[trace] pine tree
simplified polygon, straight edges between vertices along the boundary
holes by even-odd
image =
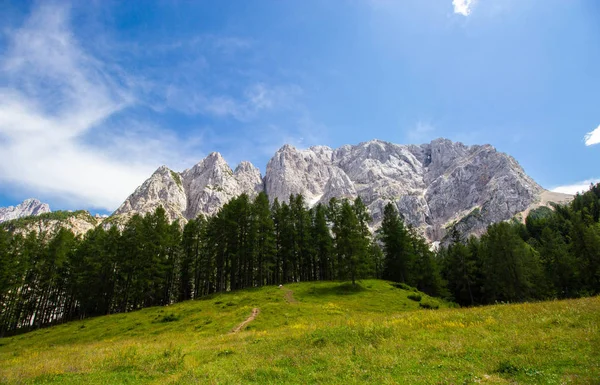
[[[443,259],[443,274],[448,283],[448,288],[454,300],[461,305],[475,305],[475,300],[474,294],[476,283],[476,273],[477,265],[473,255],[468,247],[461,242],[461,238],[457,230],[453,229],[451,238],[452,242],[447,249]]]
[[[437,260],[435,253],[431,250],[429,245],[422,236],[419,235],[414,228],[410,228],[408,233],[412,247],[412,253],[415,258],[410,274],[414,280],[414,284],[419,290],[432,296],[445,297],[449,294],[446,288],[446,283],[442,278],[440,265]]]
[[[313,212],[312,238],[314,243],[314,247],[315,263],[318,267],[318,276],[314,279],[325,280],[330,280],[334,278],[331,256],[333,245],[333,241],[330,230],[327,224],[326,209],[320,202],[314,209]]]
[[[255,235],[254,239],[256,244],[254,248],[257,267],[256,276],[255,280],[258,286],[262,286],[269,283],[268,278],[272,273],[275,268],[276,263],[275,234],[275,227],[271,212],[267,195],[262,191],[255,199],[253,205],[254,227]]]
[[[501,301],[521,301],[531,298],[535,295],[534,281],[541,279],[540,274],[541,269],[536,251],[521,239],[514,228],[508,223],[502,222],[488,226],[487,233],[482,238],[484,257],[484,272],[486,279],[484,287],[488,302]]]
[[[411,250],[408,233],[396,209],[392,203],[388,203],[384,209],[384,214],[381,227],[378,232],[381,241],[383,245],[384,256],[385,254],[383,277],[386,279],[398,282],[413,283],[410,273],[410,269],[413,263],[414,257]]]
[[[338,223],[335,227],[335,246],[338,257],[338,277],[344,279],[350,279],[355,286],[356,280],[368,274],[370,267],[368,255],[369,241],[365,230],[363,224],[362,218],[358,217],[362,214],[362,209],[359,201],[359,207],[355,208],[348,200],[344,200],[339,207],[339,214],[337,214]]]

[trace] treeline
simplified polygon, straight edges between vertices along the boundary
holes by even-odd
[[[462,305],[470,305],[557,298],[570,298],[600,294],[600,183],[583,194],[578,194],[569,205],[556,205],[553,210],[543,207],[535,210],[528,215],[524,224],[517,221],[497,223],[489,226],[486,234],[479,238],[473,237],[461,242],[461,235],[455,232],[451,234],[452,242],[448,247],[440,249],[438,255],[443,275],[452,299]]]
[[[532,211],[524,224],[514,222],[491,225],[484,236],[463,241],[460,234],[453,231],[449,245],[434,252],[416,230],[406,225],[392,203],[386,206],[381,228],[372,235],[367,225],[370,219],[367,209],[359,197],[354,201],[332,199],[328,205],[317,205],[309,210],[302,195],[291,196],[288,202],[271,204],[263,192],[252,201],[246,194],[231,200],[214,216],[208,218],[201,216],[184,224],[170,223],[161,206],[153,213],[132,216],[121,230],[99,226],[82,237],[76,237],[69,231],[62,229],[52,236],[32,232],[25,236],[6,230],[11,226],[0,226],[0,336],[76,319],[135,310],[150,306],[165,305],[229,290],[314,280],[356,280],[369,277],[381,278],[405,283],[431,295],[444,297],[465,305],[536,299],[573,297],[598,294],[600,290],[600,184],[583,195],[578,195],[570,205]]]
[[[281,283],[315,280],[351,280],[383,274],[381,251],[372,240],[367,224],[369,217],[365,206],[359,198],[353,202],[333,200],[328,206],[319,205],[308,210],[302,196],[294,196],[286,203],[275,202],[271,206],[266,195],[261,193],[252,202],[246,194],[233,199],[213,217],[192,219],[182,228],[179,223],[169,223],[164,209],[160,207],[152,214],[132,216],[120,231],[114,226],[107,230],[101,225],[80,238],[64,228],[52,236],[32,232],[25,236],[8,232],[9,225],[0,227],[0,336],[70,320],[121,312],[127,312],[150,306],[164,305],[223,291]]]

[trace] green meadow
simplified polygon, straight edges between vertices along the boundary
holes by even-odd
[[[73,322],[7,338],[0,339],[0,384],[212,384],[474,384],[479,383],[502,384],[600,384],[600,297],[522,304],[507,304],[461,309],[405,287],[378,280],[362,280],[357,286],[338,282],[311,282],[259,288],[215,295],[166,307],[155,307],[125,314],[116,314]],[[254,312],[257,308],[259,313],[238,332],[231,332]]]

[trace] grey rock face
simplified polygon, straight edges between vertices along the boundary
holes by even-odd
[[[233,171],[219,153],[214,152],[192,168],[183,172],[183,183],[187,199],[187,209],[184,214],[185,218],[190,219],[194,218],[201,214],[212,215],[232,198],[245,193],[254,198],[263,189],[262,178],[259,170],[248,162],[243,162]]]
[[[190,169],[177,173],[163,166],[156,170],[153,175],[140,186],[127,199],[113,214],[117,217],[127,217],[136,213],[145,214],[154,211],[159,205],[165,209],[170,220],[180,220],[184,222],[201,214],[212,215],[232,198],[245,193],[254,198],[263,188],[263,181],[259,170],[248,162],[241,162],[234,172],[219,153],[211,153],[210,155]]]
[[[544,190],[525,174],[523,170],[513,158],[497,151],[491,145],[469,146],[444,139],[438,139],[420,146],[396,144],[375,140],[352,146],[347,145],[334,150],[322,146],[301,150],[285,145],[268,163],[265,180],[266,190],[271,199],[287,200],[290,193],[305,195],[311,203],[326,203],[333,197],[361,198],[369,208],[373,219],[372,226],[377,227],[382,219],[383,207],[389,202],[393,202],[407,223],[418,228],[432,241],[440,240],[445,234],[448,226],[466,216],[475,208],[481,209],[478,216],[469,218],[468,225],[461,224],[463,232],[479,234],[484,231],[488,224],[508,219],[524,210],[537,200]]]
[[[124,215],[136,213],[144,214],[149,212],[153,212],[159,205],[162,205],[171,221],[182,218],[187,206],[187,200],[182,181],[181,175],[171,170],[165,166],[162,166],[154,172],[152,176],[136,189],[134,193],[115,211],[115,215]]]
[[[39,215],[43,213],[47,213],[51,211],[48,204],[43,203],[36,199],[27,199],[20,204],[16,206],[11,206],[4,208],[0,208],[0,223],[10,220],[16,219],[29,216],[35,216]]]
[[[469,146],[444,139],[438,139],[423,145],[401,145],[375,140],[353,146],[346,145],[334,150],[326,146],[316,146],[301,150],[285,144],[268,162],[264,179],[257,168],[244,161],[233,171],[219,153],[213,153],[192,168],[177,174],[163,166],[132,194],[115,213],[120,215],[151,212],[160,204],[166,209],[170,219],[191,219],[201,214],[212,215],[232,198],[245,193],[252,197],[265,190],[271,200],[288,201],[290,194],[303,194],[308,205],[327,204],[332,197],[353,199],[359,195],[370,210],[373,219],[372,226],[377,228],[382,219],[383,207],[393,201],[406,222],[417,228],[432,241],[442,240],[449,226],[455,224],[466,234],[481,234],[490,223],[509,219],[539,201],[544,190],[525,174],[523,170],[513,158],[497,151],[491,145]]]

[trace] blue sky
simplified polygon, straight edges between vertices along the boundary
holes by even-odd
[[[212,151],[220,151],[232,166],[247,159],[263,170],[272,154],[286,142],[302,148],[318,144],[336,147],[377,138],[397,143],[424,143],[440,136],[470,144],[489,144],[514,156],[531,176],[547,189],[576,190],[600,178],[600,4],[595,0],[443,0],[163,1],[28,2],[0,0],[0,206],[15,204],[31,196],[49,203],[53,209],[89,209],[94,212],[111,212],[162,163],[179,172],[195,164]]]

